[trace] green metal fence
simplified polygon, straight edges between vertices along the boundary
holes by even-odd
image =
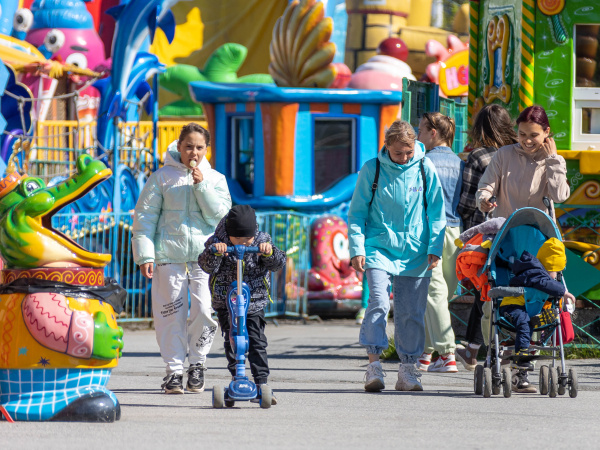
[[[575,344],[589,345],[597,348],[600,347],[600,269],[600,211],[596,205],[584,205],[556,204],[557,221],[561,227],[568,257],[565,275],[567,287],[577,298],[577,308],[573,318],[573,323],[577,337]]]
[[[409,80],[405,77],[403,80],[403,91],[402,110],[401,115],[402,119],[408,122],[418,131],[419,124],[420,120],[426,112],[439,112],[455,120],[456,128],[455,138],[452,146],[454,153],[461,153],[466,145],[468,125],[467,104],[460,101],[440,97],[438,85],[430,83]]]
[[[143,277],[133,259],[131,247],[131,228],[133,221],[133,213],[81,213],[77,214],[58,214],[53,217],[52,227],[65,234],[89,251],[112,254],[111,262],[105,267],[105,277],[113,277],[128,291],[124,310],[118,318],[119,322],[147,322],[152,320],[151,301],[151,282]],[[266,317],[307,317],[307,305],[306,286],[310,260],[309,253],[310,216],[289,212],[270,212],[256,214],[260,229],[271,234],[273,243],[287,253],[287,263],[284,269],[271,275],[271,295],[272,301],[267,308]]]

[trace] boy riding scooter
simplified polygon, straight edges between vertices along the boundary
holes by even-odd
[[[237,360],[230,341],[231,326],[229,312],[227,308],[227,297],[230,286],[237,278],[237,259],[235,255],[227,253],[227,247],[238,245],[258,247],[260,253],[246,253],[243,258],[243,282],[248,285],[251,297],[246,320],[249,344],[248,358],[252,375],[259,390],[267,384],[269,373],[267,354],[267,341],[264,331],[266,325],[264,308],[269,300],[270,283],[268,273],[280,270],[286,263],[286,254],[271,244],[270,234],[258,230],[255,212],[249,205],[235,205],[218,225],[213,236],[206,241],[204,252],[199,256],[198,263],[203,270],[210,274],[209,283],[212,295],[212,305],[217,315],[224,339],[224,345],[230,373],[235,378]],[[277,404],[276,396],[272,396],[272,405]],[[213,247],[218,252],[213,254]]]

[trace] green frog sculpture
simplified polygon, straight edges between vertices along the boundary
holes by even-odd
[[[90,252],[80,246],[66,235],[52,228],[52,216],[66,205],[84,195],[96,185],[111,176],[112,172],[102,162],[94,160],[87,154],[77,160],[76,173],[62,183],[47,188],[41,179],[13,172],[0,181],[0,255],[4,263],[0,278],[0,384],[0,411],[8,420],[27,421],[67,421],[112,422],[120,418],[120,405],[114,394],[106,388],[112,368],[117,365],[123,346],[123,330],[116,324],[115,313],[122,309],[125,291],[112,280],[104,280],[104,266],[112,260],[110,255]]]

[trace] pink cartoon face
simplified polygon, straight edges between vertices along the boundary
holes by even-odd
[[[97,32],[93,29],[74,29],[58,28],[64,35],[64,43],[60,49],[54,54],[54,57],[59,56],[63,62],[76,65],[80,67],[100,72],[108,68],[108,64],[105,57],[105,52],[104,45]],[[38,47],[43,44],[47,34],[52,30],[48,28],[31,30],[27,35],[26,41]]]
[[[308,293],[308,299],[356,299],[361,297],[360,279],[350,265],[350,257],[347,225],[340,217],[329,215],[316,220],[312,225],[311,236],[311,255],[312,267],[309,272]]]
[[[350,263],[350,258],[347,225],[342,219],[336,216],[325,216],[314,222],[312,227],[311,242],[311,255],[313,268],[320,273],[322,277],[333,283],[341,283],[342,279],[353,273]]]

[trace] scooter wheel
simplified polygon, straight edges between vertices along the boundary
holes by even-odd
[[[213,407],[217,409],[220,409],[224,407],[225,400],[224,399],[224,388],[221,386],[213,386],[213,395],[212,399]]]
[[[231,408],[235,406],[235,402],[234,400],[226,399],[225,401],[225,405],[227,408]]]
[[[261,396],[260,401],[259,403],[261,408],[266,409],[270,408],[272,404],[272,392],[270,387],[268,386],[265,386],[261,387]]]

